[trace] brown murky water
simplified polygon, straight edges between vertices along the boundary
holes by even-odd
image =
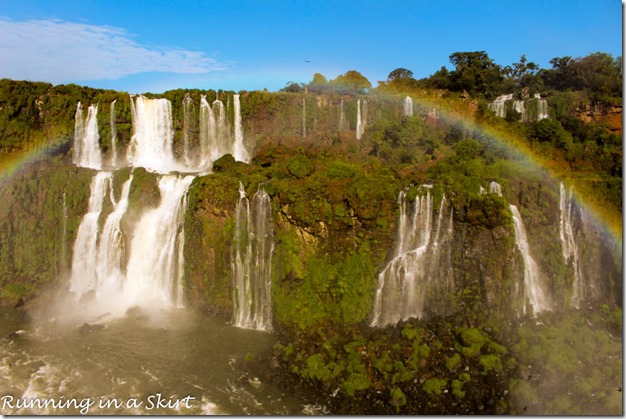
[[[28,321],[22,313],[14,309],[2,308],[0,315],[0,414],[235,414],[292,414],[321,413],[321,408],[305,404],[284,391],[263,382],[249,372],[245,372],[239,367],[248,355],[271,347],[275,339],[271,334],[237,328],[213,318],[182,310],[165,311],[157,318],[131,316],[91,325],[56,326],[53,318],[43,322]]]

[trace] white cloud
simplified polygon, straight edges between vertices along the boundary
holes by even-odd
[[[86,80],[115,79],[134,74],[149,72],[160,72],[186,74],[194,74],[225,70],[227,65],[207,56],[203,52],[141,45],[133,40],[126,30],[119,28],[51,20],[37,20],[17,22],[0,18],[0,77],[44,81],[55,83],[65,83]]]

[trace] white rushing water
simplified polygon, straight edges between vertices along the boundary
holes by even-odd
[[[583,285],[584,287],[583,275],[579,261],[579,248],[575,238],[573,224],[573,201],[572,197],[573,193],[571,187],[568,195],[563,184],[561,181],[560,186],[560,223],[559,228],[563,258],[566,265],[571,264],[574,272],[573,293],[571,302],[574,307],[579,308],[584,295]]]
[[[524,100],[513,100],[513,95],[509,94],[498,96],[494,101],[489,104],[488,108],[494,112],[498,116],[504,118],[507,116],[507,102],[512,101],[512,109],[519,113],[521,121],[533,120],[537,121],[549,118],[548,109],[548,104],[546,100],[541,98],[541,94],[536,93],[532,99]],[[530,112],[526,105],[532,102],[530,101],[536,101],[536,115],[534,112]]]
[[[98,286],[96,290],[96,296],[100,299],[111,297],[112,298],[117,298],[124,283],[125,271],[126,245],[121,227],[121,221],[128,207],[128,202],[130,187],[132,180],[132,173],[128,179],[123,183],[120,199],[116,202],[111,191],[111,198],[114,209],[108,216],[100,234],[98,248],[98,252],[96,262],[96,272],[98,279]]]
[[[493,102],[488,105],[489,109],[493,111],[498,116],[504,118],[506,115],[506,108],[505,106],[507,101],[512,100],[513,94],[502,95],[497,97]]]
[[[136,225],[131,245],[130,254],[127,270],[127,276],[124,288],[124,296],[130,305],[140,305],[147,301],[157,301],[166,306],[182,307],[183,303],[182,283],[183,265],[184,227],[184,218],[187,202],[186,193],[195,176],[186,176],[182,177],[171,175],[160,177],[159,184],[161,202],[157,208],[146,210]]]
[[[407,209],[406,190],[401,191],[398,198],[400,212],[397,233],[397,243],[393,258],[379,275],[377,288],[374,302],[372,326],[394,325],[399,321],[414,317],[421,318],[426,312],[426,296],[432,294],[436,294],[439,289],[451,287],[450,262],[440,258],[442,249],[449,246],[453,230],[451,211],[446,227],[443,213],[446,206],[445,195],[442,199],[436,223],[433,222],[433,207],[430,185],[422,185],[421,190],[426,192],[421,196],[417,196],[410,210]]]
[[[361,101],[359,98],[356,102],[356,140],[360,140],[363,135],[365,131],[365,122],[367,118],[367,115],[361,115]],[[367,107],[367,101],[363,101],[363,113],[366,114],[365,110]]]
[[[117,167],[118,162],[117,143],[117,132],[115,110],[115,104],[117,100],[114,100],[110,106],[110,119],[111,141],[111,149],[110,166],[114,168]]]
[[[494,181],[491,181],[489,184],[489,193],[496,194],[500,196],[502,196],[502,188],[500,184]]]
[[[403,115],[406,116],[413,116],[413,101],[411,97],[410,96],[406,96],[406,97],[403,104]]]
[[[270,198],[266,191],[260,187],[253,197],[251,206],[241,182],[239,192],[240,196],[236,208],[236,215],[235,236],[232,263],[235,289],[233,294],[234,306],[234,324],[239,327],[267,331],[272,330],[271,293],[271,279],[272,257],[274,246],[272,212]]]
[[[142,167],[152,172],[165,173],[185,170],[184,165],[178,163],[175,158],[173,148],[173,128],[171,102],[166,99],[148,99],[142,96],[137,96],[134,101],[131,96],[131,111],[134,134],[131,139],[127,155],[128,161],[132,167]]]
[[[531,310],[529,314],[533,315],[543,311],[550,310],[551,306],[548,292],[543,282],[542,276],[538,266],[532,256],[527,238],[525,227],[517,206],[510,204],[509,207],[513,219],[516,244],[523,258],[524,266],[524,280],[523,284],[524,294],[524,301],[522,311],[525,315],[527,305],[529,305]]]
[[[87,117],[84,120],[83,115],[82,104],[78,102],[75,115],[75,125],[74,142],[73,161],[77,166],[95,169],[102,169],[102,153],[99,144],[100,135],[99,137],[97,117],[98,105],[89,105]]]
[[[547,100],[541,98],[540,94],[535,94],[535,99],[537,100],[537,104],[538,112],[537,118],[538,122],[540,120],[549,118],[548,109],[548,105]]]
[[[349,128],[346,117],[345,113],[344,104],[344,100],[342,99],[340,103],[340,110],[339,121],[338,130],[341,131],[345,131],[349,130]]]
[[[99,221],[103,206],[104,200],[111,187],[112,172],[98,172],[94,177],[91,183],[90,190],[91,192],[88,205],[88,211],[84,216],[79,226],[73,250],[72,269],[70,284],[70,290],[79,296],[81,296],[87,292],[95,290],[98,284],[97,267],[97,259],[98,255],[97,246],[97,241],[99,234]]]
[[[193,128],[193,112],[194,110],[193,101],[189,94],[186,92],[182,102],[183,108],[183,150],[185,163],[187,167],[194,167],[197,163],[192,160],[194,153],[192,146],[191,132]],[[202,98],[204,98],[203,94]]]

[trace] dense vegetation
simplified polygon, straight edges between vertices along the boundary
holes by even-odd
[[[457,52],[449,56],[455,70],[442,69],[428,78],[414,79],[412,71],[399,67],[375,87],[355,70],[331,80],[317,73],[309,84],[289,83],[283,92],[241,92],[241,103],[247,141],[256,148],[250,164],[238,163],[228,154],[213,164],[214,174],[196,177],[190,189],[185,224],[185,292],[189,305],[229,319],[232,313],[231,252],[239,181],[251,196],[261,183],[272,199],[275,229],[272,300],[277,343],[272,354],[251,355],[251,367],[270,366],[267,378],[320,398],[332,413],[498,413],[567,414],[578,413],[621,413],[621,340],[621,250],[609,240],[585,249],[585,255],[599,264],[604,284],[597,297],[579,310],[568,307],[573,274],[554,242],[558,234],[558,179],[563,179],[608,219],[622,220],[621,60],[599,52],[582,58],[554,58],[551,69],[542,69],[522,56],[519,62],[502,68],[482,52]],[[85,213],[90,172],[70,165],[75,105],[99,103],[98,119],[101,146],[105,153],[111,148],[111,116],[115,122],[119,147],[128,145],[131,135],[130,100],[128,94],[80,87],[0,80],[0,150],[5,168],[0,209],[0,298],[11,301],[39,294],[44,286],[67,272],[80,217]],[[398,192],[407,186],[411,198],[418,194],[417,185],[432,184],[437,207],[444,193],[452,206],[455,227],[452,253],[455,287],[444,303],[434,299],[424,319],[411,319],[391,328],[368,327],[378,272],[387,264],[394,246]],[[547,275],[559,309],[536,318],[519,315],[520,297],[514,290],[524,270],[513,239],[509,202],[519,205],[537,261]],[[548,100],[550,118],[523,122],[513,113],[500,119],[488,107],[490,101],[505,92],[523,100],[539,93]],[[172,100],[176,146],[183,142],[183,128],[194,140],[199,128],[184,118],[181,103],[188,94],[195,104],[194,117],[197,121],[199,96],[227,101],[232,92],[177,90],[158,95]],[[133,217],[158,199],[154,174],[135,169],[128,213]],[[40,150],[48,154],[12,177],[8,170],[21,154]],[[354,139],[357,97],[369,110],[368,126],[361,141]],[[407,94],[417,100],[414,116],[403,116],[400,105]],[[478,193],[492,180],[503,185],[504,196]],[[117,191],[130,172],[128,168],[115,178]],[[345,113],[346,129],[337,129],[339,109]],[[572,388],[556,385],[565,378]]]

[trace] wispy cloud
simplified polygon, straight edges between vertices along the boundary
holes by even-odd
[[[186,74],[194,74],[225,70],[227,65],[207,56],[204,52],[154,46],[148,46],[137,43],[125,29],[53,20],[35,20],[18,22],[0,18],[0,77],[45,81],[55,83],[65,83],[85,80],[116,79],[129,75],[147,72],[160,72]]]

